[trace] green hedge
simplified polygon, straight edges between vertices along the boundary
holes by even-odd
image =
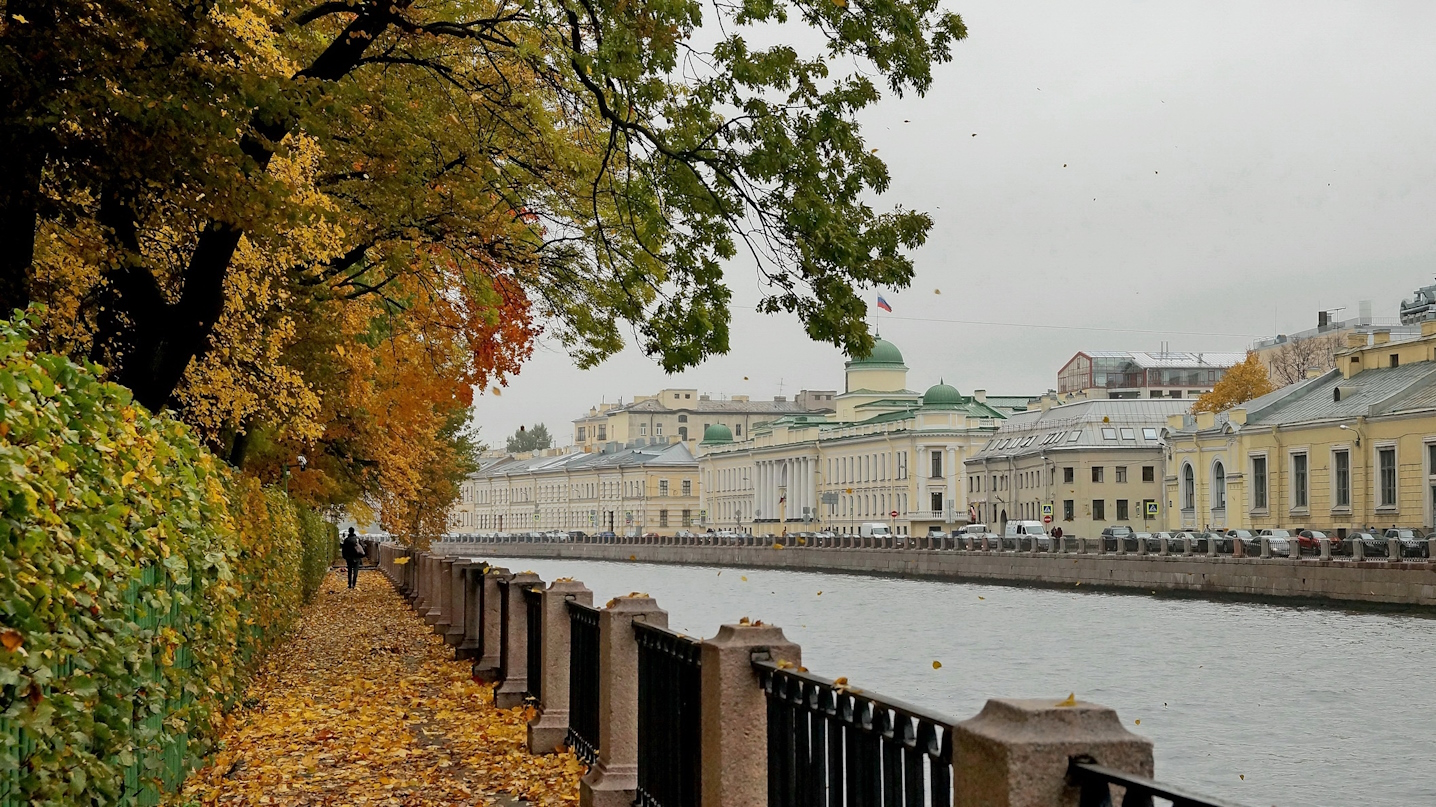
[[[250,658],[287,629],[303,600],[316,590],[335,545],[333,526],[278,492],[237,476],[202,447],[182,424],[136,405],[125,388],[99,381],[97,367],[28,351],[29,325],[0,321],[0,582],[0,804],[146,804],[173,790],[207,747],[217,715],[237,694]]]

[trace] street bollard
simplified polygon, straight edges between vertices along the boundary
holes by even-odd
[[[1353,561],[1360,562],[1365,560],[1365,546],[1363,541],[1359,539],[1352,539],[1352,551],[1351,556]]]
[[[1182,538],[1182,552],[1184,557],[1191,557],[1193,554],[1193,542],[1190,535],[1184,535]]]
[[[1324,537],[1319,540],[1319,556],[1320,560],[1325,561],[1331,560],[1331,540]]]
[[[1427,558],[1428,562],[1436,562],[1436,536],[1428,538],[1427,551]]]
[[[1387,538],[1387,561],[1393,563],[1402,561],[1402,546],[1399,540],[1395,538]]]
[[[1270,538],[1264,536],[1260,538],[1260,557],[1264,559],[1268,559],[1272,557],[1271,550],[1271,545]]]
[[[1136,537],[1137,549],[1136,555],[1145,556],[1148,554],[1148,538]]]
[[[1301,546],[1297,536],[1290,536],[1288,539],[1288,558],[1298,562],[1302,559]]]
[[[1169,539],[1164,536],[1159,539],[1159,556],[1169,556],[1170,552]]]

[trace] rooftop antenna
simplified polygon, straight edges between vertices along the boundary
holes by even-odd
[[[778,395],[781,396],[783,395],[784,381],[781,376],[778,385]]]

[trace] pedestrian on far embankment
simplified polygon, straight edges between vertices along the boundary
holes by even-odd
[[[348,588],[352,589],[356,588],[360,563],[366,555],[357,535],[355,528],[351,527],[342,544],[342,556],[346,563],[347,569]]]

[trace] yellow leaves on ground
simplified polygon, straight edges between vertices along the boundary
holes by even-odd
[[[1075,697],[1075,692],[1070,694],[1065,700],[1055,704],[1058,707],[1072,707],[1077,705],[1077,701]]]
[[[576,804],[578,778],[584,768],[570,753],[533,757],[525,749],[525,726],[532,709],[494,709],[491,687],[473,682],[468,663],[452,661],[452,651],[404,605],[381,575],[363,573],[357,590],[346,590],[341,574],[330,575],[315,602],[304,612],[294,638],[265,662],[249,689],[244,708],[231,716],[218,753],[185,784],[184,799],[206,805],[483,805],[500,792],[513,793],[536,805]]]

